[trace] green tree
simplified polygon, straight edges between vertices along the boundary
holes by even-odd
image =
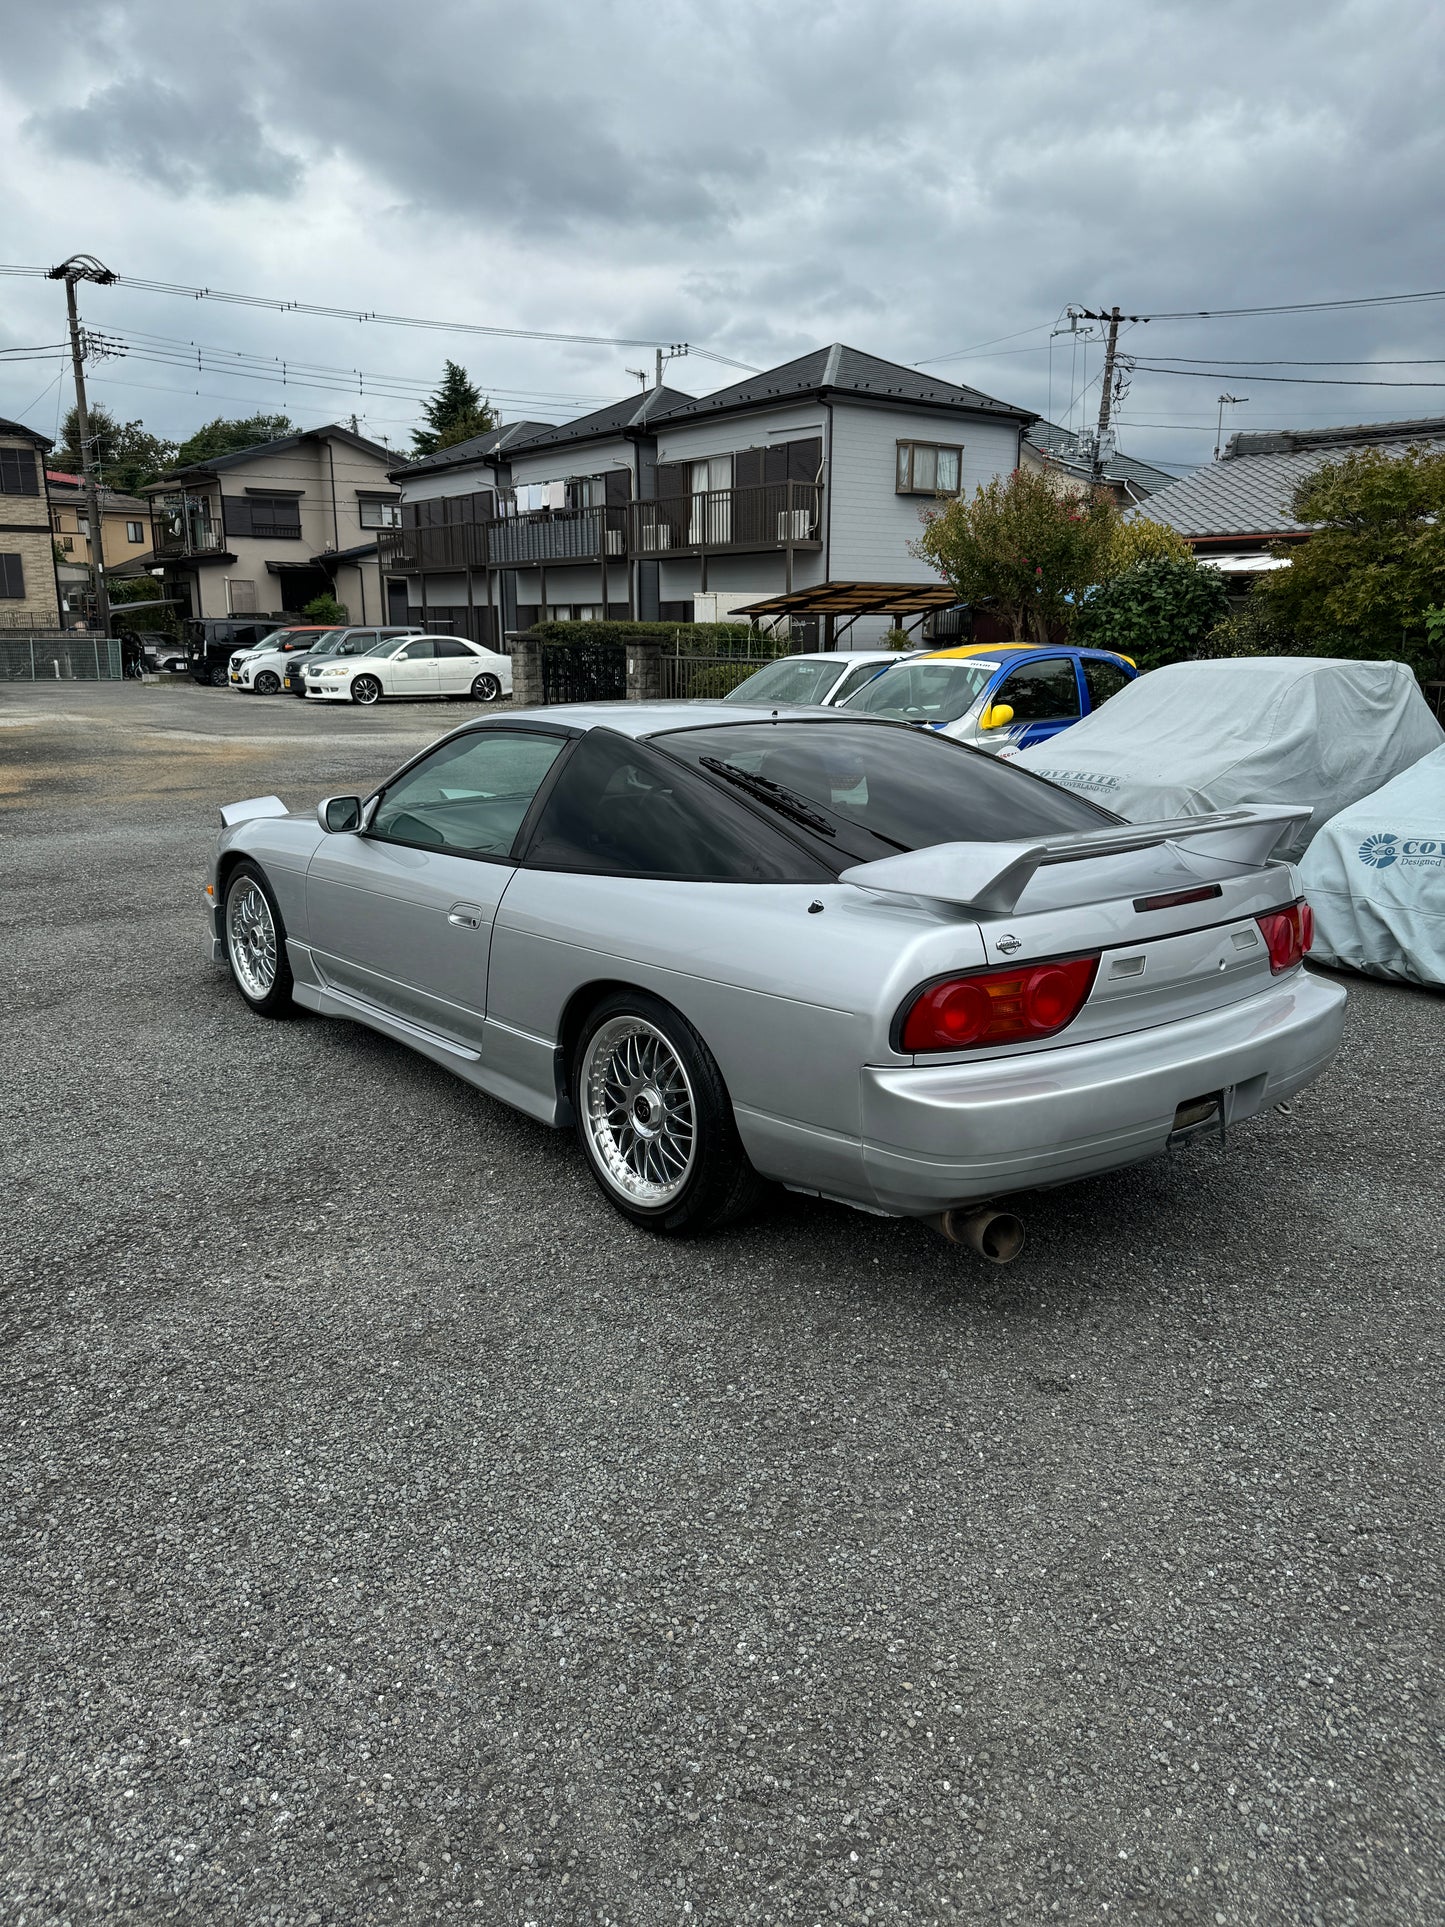
[[[180,468],[201,464],[220,456],[237,452],[297,433],[296,425],[286,415],[259,413],[243,419],[216,418],[197,431],[177,448],[173,466]]]
[[[1110,649],[1130,657],[1144,670],[1204,653],[1206,640],[1225,617],[1228,605],[1224,583],[1218,569],[1200,566],[1190,554],[1187,559],[1159,554],[1146,557],[1095,588],[1082,605],[1075,628],[1076,639],[1086,646]]]
[[[431,454],[481,434],[498,425],[499,416],[469,378],[465,369],[447,358],[442,379],[436,393],[422,406],[427,428],[412,431],[414,455],[421,456]]]
[[[1414,448],[1397,458],[1369,448],[1318,469],[1296,487],[1292,506],[1295,519],[1313,527],[1307,541],[1272,551],[1291,564],[1258,580],[1254,593],[1277,622],[1295,631],[1301,645],[1312,653],[1407,661],[1419,674],[1438,668],[1441,648],[1428,635],[1426,612],[1445,602],[1445,454]]]
[[[970,608],[989,610],[1006,625],[1013,640],[1045,642],[1058,632],[1071,633],[1083,593],[1112,573],[1111,548],[1118,521],[1118,511],[1104,492],[1085,489],[1059,493],[1041,473],[1019,469],[976,490],[972,500],[957,499],[926,515],[924,532],[912,551],[932,564]]]
[[[1193,551],[1186,539],[1170,526],[1144,517],[1132,519],[1121,519],[1117,525],[1111,551],[1111,559],[1116,572],[1121,573],[1140,561],[1161,557],[1183,562],[1193,560]]]
[[[176,444],[148,433],[139,419],[121,424],[103,404],[89,409],[93,442],[98,445],[99,478],[105,485],[122,493],[134,494],[176,462]],[[52,466],[78,474],[82,468],[78,411],[73,405],[64,418],[61,443],[51,458]]]

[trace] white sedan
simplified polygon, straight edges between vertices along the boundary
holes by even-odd
[[[512,692],[512,659],[465,639],[448,636],[416,636],[385,639],[359,657],[348,659],[327,658],[305,668],[306,698],[351,702],[368,707],[385,698],[408,699],[469,697],[480,702],[492,702]]]

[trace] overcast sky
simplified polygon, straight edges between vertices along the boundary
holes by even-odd
[[[1065,419],[1096,410],[1099,349],[1050,332],[1069,303],[1157,313],[1423,291],[1445,284],[1439,238],[1443,16],[1420,0],[1155,0],[1123,8],[1039,0],[876,0],[793,8],[774,0],[601,0],[529,8],[480,0],[263,0],[182,8],[172,0],[64,0],[63,10],[0,0],[7,145],[0,259],[43,266],[84,250],[125,276],[452,322],[695,344],[761,368],[836,339]],[[132,348],[94,367],[92,393],[118,414],[179,438],[208,417],[283,408],[304,426],[357,414],[364,432],[401,447],[446,353],[463,362],[509,418],[563,419],[632,389],[650,351],[418,331],[117,289],[86,289],[83,316]],[[1220,390],[1249,397],[1228,414],[1236,428],[1445,415],[1445,389],[1265,383],[1270,374],[1429,382],[1442,366],[1234,368],[1225,358],[1394,361],[1445,356],[1444,301],[1321,314],[1138,324],[1124,342],[1141,357],[1198,357],[1204,378],[1136,373],[1119,428],[1126,452],[1183,466],[1210,457]],[[71,385],[54,360],[0,360],[0,412],[53,434]],[[403,394],[278,385],[214,363],[223,349],[391,376]],[[64,298],[56,284],[0,279],[0,349],[59,342]],[[695,355],[669,366],[669,383],[702,394],[738,376]],[[174,360],[169,341],[208,350],[203,370]]]

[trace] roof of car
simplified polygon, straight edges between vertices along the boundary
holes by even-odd
[[[886,662],[898,659],[906,652],[890,650],[873,651],[844,651],[790,652],[786,655],[758,663],[759,670],[772,666],[772,662],[819,661],[836,664],[840,667],[877,662]]]
[[[1042,653],[1095,656],[1101,656],[1132,663],[1132,659],[1116,651],[1063,644],[1008,643],[996,645],[968,645],[931,652],[917,660],[931,661],[983,656],[1000,661]]]
[[[676,729],[721,726],[734,727],[752,722],[813,720],[833,722],[849,726],[876,720],[835,708],[797,705],[781,710],[770,704],[747,705],[717,701],[661,701],[553,705],[514,711],[462,727],[514,724],[519,721],[558,725],[571,729],[606,728],[637,739]]]

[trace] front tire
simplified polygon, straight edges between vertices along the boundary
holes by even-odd
[[[214,667],[209,671],[208,680],[211,686],[223,688],[229,686],[229,670],[223,665],[218,667]]]
[[[254,686],[255,693],[268,696],[278,693],[281,686],[279,677],[273,672],[267,671],[259,673],[255,679]]]
[[[279,1018],[292,1012],[293,978],[286,951],[284,925],[276,899],[261,869],[251,861],[242,861],[227,881],[223,917],[225,952],[234,982],[251,1008],[265,1017]]]
[[[500,679],[494,674],[485,672],[478,675],[473,681],[470,692],[473,700],[482,703],[496,702],[502,693]]]
[[[610,995],[589,1015],[574,1056],[571,1085],[576,1126],[592,1175],[611,1205],[631,1223],[660,1234],[685,1236],[715,1230],[743,1216],[756,1203],[763,1185],[744,1154],[723,1076],[702,1038],[678,1011],[641,991]]]
[[[380,681],[372,675],[364,675],[354,678],[351,684],[351,697],[353,702],[365,706],[374,705],[381,697],[383,692]]]

